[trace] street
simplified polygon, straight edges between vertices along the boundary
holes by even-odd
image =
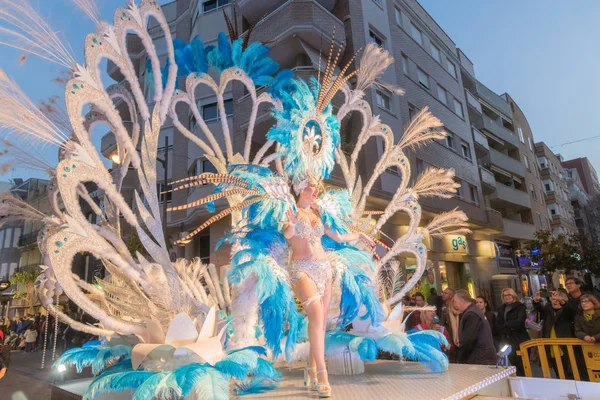
[[[43,371],[40,369],[42,356],[42,351],[27,353],[20,351],[13,351],[11,357],[11,364],[5,376],[0,382],[0,398],[9,400],[45,400],[51,398],[51,388],[47,383],[52,381],[51,368],[51,359]],[[52,355],[50,351],[46,353],[50,360]]]

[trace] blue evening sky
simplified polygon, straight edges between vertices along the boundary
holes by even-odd
[[[499,94],[507,92],[513,97],[525,114],[532,129],[536,141],[544,141],[549,147],[589,137],[600,135],[600,128],[597,118],[600,112],[600,48],[597,41],[600,36],[600,2],[595,0],[568,1],[546,0],[418,0],[421,4],[474,64],[477,77],[484,84]],[[600,139],[551,148],[554,152],[562,154],[565,159],[588,157],[596,169],[600,168]]]
[[[419,0],[422,5],[474,63],[478,79],[498,93],[509,92],[524,111],[533,130],[536,141],[544,141],[551,146],[600,134],[596,117],[600,109],[600,80],[599,76],[600,50],[597,39],[600,35],[600,25],[596,22],[600,14],[600,2],[593,0],[581,0],[576,3],[553,0]],[[0,65],[24,90],[36,102],[60,93],[62,89],[50,81],[60,72],[60,67],[30,56],[23,66],[17,60],[22,53],[2,46],[0,50]],[[54,29],[63,32],[73,49],[78,61],[82,61],[84,36],[95,30],[93,23],[68,0],[31,0],[42,16],[48,16]],[[600,169],[600,139],[554,148],[567,159],[586,156]],[[126,0],[97,0],[104,19],[111,20],[115,8],[124,6]],[[38,172],[17,168],[0,179],[5,180],[16,177],[44,176]],[[56,159],[55,152],[48,147],[45,152],[52,164]],[[93,132],[97,142],[104,132]]]

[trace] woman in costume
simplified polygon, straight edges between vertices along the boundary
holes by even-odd
[[[310,346],[309,366],[305,373],[305,384],[318,392],[320,397],[330,397],[331,393],[325,362],[325,347],[324,340],[331,297],[332,269],[326,253],[321,244],[321,239],[324,234],[339,243],[361,240],[373,248],[374,243],[365,233],[356,233],[340,234],[323,225],[318,210],[317,202],[320,184],[316,179],[311,177],[301,182],[298,188],[297,213],[291,209],[288,213],[288,222],[284,224],[283,232],[292,249],[291,260],[291,281],[293,290],[301,302],[308,318],[308,335]]]

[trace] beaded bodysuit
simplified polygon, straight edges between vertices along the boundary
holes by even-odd
[[[332,273],[331,266],[328,260],[294,260],[291,262],[292,270],[292,281],[296,281],[301,278],[301,274],[305,274],[314,284],[317,291],[317,295],[311,297],[302,303],[306,306],[323,297],[327,284],[332,280]],[[313,226],[309,220],[301,218],[296,225],[295,229],[296,235],[308,241],[311,249],[321,245],[321,239],[324,234],[324,226],[319,218]]]

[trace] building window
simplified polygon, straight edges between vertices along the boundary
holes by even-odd
[[[471,200],[474,204],[479,205],[479,197],[477,189],[477,187],[472,185],[469,185]]]
[[[202,3],[203,7],[203,11],[204,13],[212,11],[229,4],[231,3],[231,0],[207,0]]]
[[[377,104],[378,106],[387,110],[391,110],[390,102],[390,97],[387,95],[378,90],[376,92]]]
[[[408,57],[405,55],[403,53],[401,59],[402,63],[402,67],[403,73],[408,75],[409,74],[408,61]]]
[[[538,157],[537,159],[539,167],[543,169],[545,169],[549,167],[548,161],[546,157]]]
[[[460,186],[457,189],[455,194],[455,198],[456,197],[460,199],[464,199],[464,194],[463,190],[462,183],[461,179],[457,178],[455,178],[456,184],[457,182]]]
[[[533,200],[537,201],[537,196],[535,188],[533,184],[534,183],[530,183],[530,189],[531,195],[533,199]]]
[[[454,138],[452,133],[448,132],[448,133],[445,139],[446,143],[446,147],[450,148],[450,149],[454,150]]]
[[[463,107],[461,103],[455,98],[454,99],[454,107],[455,113],[461,117],[464,117],[463,111]]]
[[[400,26],[402,26],[402,13],[399,9],[395,8],[395,17],[396,23]]]
[[[384,41],[381,37],[371,30],[369,30],[369,35],[371,39],[378,47],[383,48],[384,48]]]
[[[530,137],[527,137],[529,147],[530,151],[534,152],[532,141]]]
[[[526,167],[529,171],[531,171],[528,157],[526,156],[524,156],[524,163]]]
[[[543,228],[543,221],[540,213],[536,213],[537,215],[538,220],[539,224],[539,227],[542,228]]]
[[[436,46],[432,45],[431,46],[431,54],[434,59],[439,63],[441,64],[441,58],[440,51]]]
[[[12,232],[12,228],[7,228],[5,231],[5,235],[3,248],[10,248],[11,246]]]
[[[524,143],[525,143],[523,132],[521,127],[517,127],[517,129],[519,136],[521,142]]]
[[[462,141],[461,144],[462,154],[466,159],[471,160],[471,155],[469,143]]]
[[[454,64],[449,60],[447,60],[448,64],[447,65],[447,70],[450,74],[452,76],[455,78],[457,78],[456,72],[456,68]]]
[[[422,32],[416,27],[415,27],[413,23],[411,21],[410,25],[410,29],[412,38],[419,43],[422,47],[423,43]]]
[[[164,195],[165,194],[162,194],[165,190],[170,192],[166,193],[166,199],[169,204],[172,200],[172,190],[173,186],[169,184],[165,186],[163,183],[157,183],[157,189],[159,198],[159,202],[162,203]]]
[[[439,100],[445,104],[446,105],[448,105],[448,103],[446,91],[444,88],[439,85],[437,86],[438,96]]]
[[[555,205],[557,204],[552,204],[548,206],[549,213],[551,216],[555,216],[560,215],[560,213],[559,208]]]
[[[12,247],[14,247],[14,248],[18,247],[18,242],[21,236],[21,231],[23,230],[19,227],[20,228],[15,228],[13,238],[13,243]]]
[[[218,106],[216,102],[214,103],[206,104],[201,107],[202,113],[202,117],[205,122],[214,121],[219,119]],[[224,106],[227,116],[231,116],[233,113],[233,103],[232,99],[227,99],[229,100],[224,100]]]
[[[552,181],[546,180],[544,182],[543,180],[544,189],[546,193],[553,193],[554,191],[554,185]]]
[[[416,114],[420,111],[418,108],[413,105],[409,103],[408,106],[409,115],[409,119],[412,120]]]
[[[427,74],[419,68],[418,71],[418,80],[421,85],[426,88],[429,89],[429,78]]]

